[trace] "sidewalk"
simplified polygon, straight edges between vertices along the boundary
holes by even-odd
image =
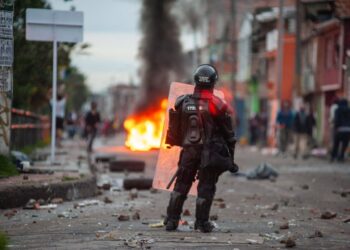
[[[50,151],[49,147],[37,150],[35,154],[41,158],[46,158],[46,160],[40,161],[35,161],[33,166],[30,169],[30,173],[22,173],[16,176],[0,179],[0,209],[10,208],[23,206],[31,199],[43,199],[46,203],[55,198],[61,198],[64,200],[72,200],[94,196],[96,189],[96,178],[91,174],[84,142],[79,140],[72,141],[68,140],[63,142],[63,147],[56,150],[56,164],[52,166],[49,159]]]

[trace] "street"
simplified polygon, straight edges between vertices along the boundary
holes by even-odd
[[[189,197],[184,206],[184,211],[188,209],[187,216],[182,217],[182,224],[177,232],[167,232],[159,225],[165,213],[170,192],[153,190],[137,191],[123,191],[113,187],[107,191],[102,190],[100,195],[83,204],[81,200],[59,204],[57,208],[52,210],[27,210],[19,209],[15,215],[8,219],[4,215],[8,210],[1,210],[0,229],[6,232],[10,238],[9,249],[119,249],[132,247],[149,249],[257,249],[284,248],[285,244],[279,242],[285,238],[291,237],[296,243],[295,249],[347,249],[350,244],[350,224],[342,222],[350,217],[350,186],[349,179],[350,169],[348,164],[330,164],[325,160],[319,159],[297,160],[273,156],[265,156],[246,147],[238,147],[237,160],[243,173],[263,162],[268,162],[279,172],[279,176],[272,180],[248,180],[244,177],[234,177],[229,172],[222,175],[217,186],[216,196],[211,212],[211,218],[215,222],[217,227],[213,233],[205,234],[193,231],[193,226],[195,211],[195,197]],[[155,163],[158,151],[151,151],[137,155],[147,161],[145,176],[150,175],[150,165]],[[123,178],[126,174],[137,177],[145,174],[125,173],[104,173],[103,164],[98,164],[99,175],[115,180]],[[331,215],[332,219],[321,219],[321,215],[328,211]],[[112,142],[106,143],[111,146]]]

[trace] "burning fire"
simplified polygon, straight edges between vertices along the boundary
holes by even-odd
[[[168,102],[167,99],[163,99],[160,104],[160,108],[150,110],[143,113],[135,115],[126,119],[124,123],[124,127],[127,132],[127,137],[125,143],[125,145],[133,151],[146,151],[157,148],[160,148],[161,142],[162,133],[164,125],[166,110]]]

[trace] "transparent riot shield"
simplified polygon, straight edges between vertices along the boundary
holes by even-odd
[[[192,94],[194,89],[194,85],[184,84],[186,83],[173,82],[170,87],[168,99],[167,113],[165,117],[165,122],[162,134],[162,141],[158,157],[155,173],[153,180],[153,188],[167,190],[168,184],[176,173],[178,166],[179,157],[181,149],[181,147],[175,146],[170,147],[165,144],[165,138],[168,128],[169,114],[169,110],[174,107],[175,102],[177,98],[182,95],[188,94]],[[193,184],[189,194],[196,195],[197,193],[197,180]],[[214,89],[214,94],[223,100],[224,100],[224,96],[223,92]],[[175,180],[168,190],[172,192],[175,182]]]

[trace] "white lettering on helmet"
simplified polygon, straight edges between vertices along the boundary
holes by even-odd
[[[209,77],[207,76],[199,76],[199,81],[201,82],[210,83]]]

